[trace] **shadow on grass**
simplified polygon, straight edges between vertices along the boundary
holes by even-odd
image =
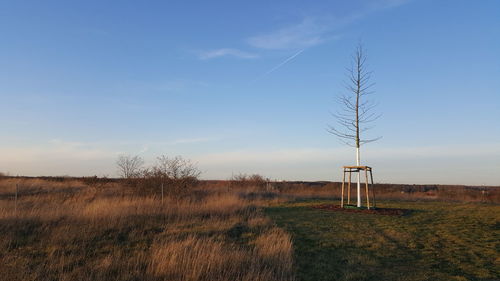
[[[499,216],[494,209],[499,207],[494,205],[440,203],[436,202],[381,202],[379,207],[412,210],[403,216],[386,216],[319,209],[312,207],[324,204],[336,204],[335,200],[296,200],[290,203],[268,208],[266,212],[279,226],[284,228],[292,234],[294,245],[298,280],[468,280],[491,280],[500,274],[491,257],[496,255],[495,244],[490,242],[495,240],[491,228]]]

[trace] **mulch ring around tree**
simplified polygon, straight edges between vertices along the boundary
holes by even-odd
[[[312,207],[312,208],[325,210],[332,211],[352,213],[376,214],[379,215],[402,216],[409,214],[412,211],[407,209],[385,208],[372,208],[368,209],[364,208],[358,208],[354,206],[347,206],[343,208],[339,205],[327,204],[317,205]]]

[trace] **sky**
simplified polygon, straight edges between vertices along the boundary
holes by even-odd
[[[341,166],[355,164],[355,150],[341,142],[326,129],[336,121],[332,115],[340,106],[335,97],[345,93],[346,68],[357,45],[361,42],[366,50],[375,92],[371,97],[378,105],[375,110],[382,115],[365,137],[382,137],[379,141],[361,146],[361,163],[373,167],[375,181],[388,183],[500,185],[500,1],[430,0],[278,1],[136,1],[118,0],[96,1],[23,1],[0,0],[0,171],[12,175],[118,176],[115,161],[120,154],[139,155],[151,166],[159,155],[182,156],[196,163],[205,179],[228,179],[234,173],[257,173],[275,180],[341,180]]]

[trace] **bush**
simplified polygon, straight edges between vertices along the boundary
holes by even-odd
[[[262,176],[258,174],[254,174],[250,175],[239,173],[241,174],[233,175],[230,180],[231,184],[231,186],[242,187],[260,187],[262,188],[266,186],[269,181],[269,179],[265,178]]]
[[[172,158],[163,155],[159,157],[158,156],[156,164],[149,168],[143,169],[137,178],[127,180],[144,192],[157,194],[161,191],[161,187],[163,184],[164,192],[170,196],[183,196],[195,186],[198,184],[198,178],[201,173],[197,167],[191,161],[179,156]]]

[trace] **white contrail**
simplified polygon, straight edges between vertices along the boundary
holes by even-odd
[[[296,53],[289,57],[281,63],[276,66],[264,74],[262,75],[264,76],[268,75],[273,72],[275,71],[293,59],[305,50],[306,49],[301,49],[303,50],[300,50]]]
[[[283,66],[292,60],[304,51],[306,49],[302,49],[300,50],[289,57],[282,62],[271,69],[253,81],[254,82],[255,82],[270,74]]]

